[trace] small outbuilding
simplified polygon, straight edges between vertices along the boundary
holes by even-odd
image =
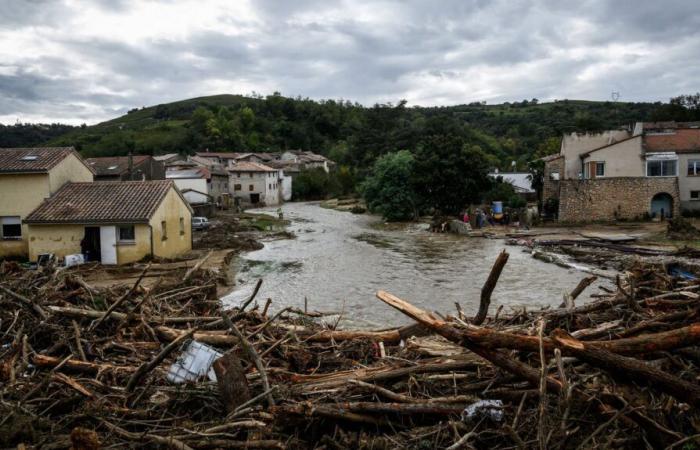
[[[136,181],[89,183],[68,183],[49,198],[43,201],[24,221],[28,228],[29,259],[36,262],[40,254],[53,254],[60,259],[71,254],[82,254],[92,261],[99,261],[104,264],[123,264],[138,261],[148,256],[163,258],[173,258],[192,250],[192,231],[191,227],[192,209],[171,180],[158,181]]]

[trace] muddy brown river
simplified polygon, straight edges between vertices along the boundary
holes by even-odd
[[[374,298],[376,290],[385,290],[426,309],[454,314],[456,301],[461,304],[466,313],[471,314],[478,309],[480,290],[498,253],[506,247],[510,257],[492,297],[491,314],[498,306],[535,308],[546,305],[557,306],[562,300],[563,292],[571,291],[585,274],[536,260],[521,247],[507,246],[499,239],[469,238],[455,235],[430,233],[420,224],[385,227],[377,216],[359,215],[322,208],[316,203],[287,203],[282,208],[285,218],[291,221],[289,228],[297,237],[293,239],[267,241],[263,249],[244,254],[235,261],[237,288],[223,300],[233,306],[248,297],[257,278],[264,280],[257,299],[262,304],[267,297],[273,300],[273,310],[289,306],[302,308],[307,297],[309,310],[330,311],[344,311],[341,327],[382,328],[409,323],[406,317]],[[597,290],[594,285],[577,300],[579,304],[588,300],[590,294]],[[277,208],[265,208],[252,211],[275,214]]]

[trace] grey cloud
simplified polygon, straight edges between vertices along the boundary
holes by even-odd
[[[0,15],[0,27],[32,31],[30,26],[42,24],[41,39],[61,46],[66,52],[19,57],[7,65],[20,67],[13,75],[0,64],[0,115],[35,114],[40,110],[60,120],[101,120],[132,107],[215,93],[212,86],[252,86],[256,91],[277,90],[289,96],[301,95],[316,98],[345,98],[366,103],[419,97],[425,104],[466,102],[485,99],[470,91],[490,92],[488,101],[567,98],[607,99],[611,90],[621,90],[624,100],[664,100],[673,95],[700,90],[696,76],[700,51],[700,5],[694,0],[649,1],[617,0],[556,1],[454,0],[436,3],[416,0],[379,2],[303,0],[298,2],[267,0],[251,2],[257,19],[249,21],[225,9],[219,12],[217,29],[195,28],[185,36],[165,36],[133,42],[106,35],[84,36],[64,28],[72,17],[81,13],[57,1],[14,2],[0,0],[9,13]],[[122,14],[135,5],[130,1],[98,1],[98,5],[111,14]],[[98,67],[98,71],[72,70],[78,68]],[[176,0],[159,0],[168,5]],[[612,55],[612,48],[624,49]]]

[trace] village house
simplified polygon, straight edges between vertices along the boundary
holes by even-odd
[[[323,168],[326,173],[335,167],[335,162],[323,156],[310,151],[302,151],[299,150],[295,151],[285,151],[280,155],[280,159],[284,161],[290,161],[299,164],[302,169],[306,169]]]
[[[230,176],[230,188],[235,198],[239,198],[242,203],[246,204],[271,206],[280,204],[282,186],[281,181],[283,175],[281,171],[259,163],[249,162],[239,162],[233,167],[228,169]]]
[[[212,203],[219,207],[226,209],[230,207],[231,197],[229,190],[229,173],[220,168],[200,166],[192,162],[186,162],[178,164],[177,162],[169,165],[166,171],[166,179],[173,180],[175,184],[182,193],[191,206],[198,211],[203,210],[209,211],[209,214],[201,214],[204,215],[210,215],[211,211],[202,205],[211,205]]]
[[[574,133],[564,136],[559,154],[543,158],[545,165],[543,191],[543,202],[558,202],[559,220],[569,222],[672,217],[682,210],[700,210],[700,124],[668,122],[659,123],[639,122],[632,127],[592,134],[580,134]]]
[[[95,172],[95,181],[132,181],[161,180],[165,179],[165,168],[163,163],[148,155],[128,155],[130,156],[87,158],[86,162]]]
[[[59,148],[12,148],[0,149],[0,258],[11,256],[24,257],[28,256],[28,227],[22,221],[47,198],[56,192],[68,182],[89,182],[93,180],[94,172],[71,146]]]
[[[82,254],[92,261],[99,261],[103,264],[123,264],[141,260],[146,257],[173,258],[192,250],[191,220],[193,212],[172,181],[158,181],[90,182],[69,182],[44,201],[23,220],[27,228],[29,259],[36,262],[41,254],[52,254],[59,259],[74,254]]]
[[[179,159],[182,159],[180,155],[176,153],[169,153],[167,154],[157,155],[153,156],[154,160],[159,162],[166,166],[170,163]]]

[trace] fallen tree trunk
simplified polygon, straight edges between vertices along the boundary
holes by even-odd
[[[560,330],[556,330],[553,337],[556,343],[577,357],[593,365],[607,369],[627,379],[629,378],[652,386],[675,397],[680,401],[689,403],[696,407],[700,406],[700,388],[697,384],[686,381],[664,372],[636,359],[621,356],[591,345],[586,342],[579,341]]]
[[[78,360],[79,359],[69,359],[64,363],[62,367],[69,369],[93,374],[110,372],[111,373],[126,375],[133,373],[137,368],[133,367],[120,365],[118,366],[105,363],[96,363]],[[32,359],[33,363],[39,367],[57,367],[64,359],[38,354],[37,354]]]

